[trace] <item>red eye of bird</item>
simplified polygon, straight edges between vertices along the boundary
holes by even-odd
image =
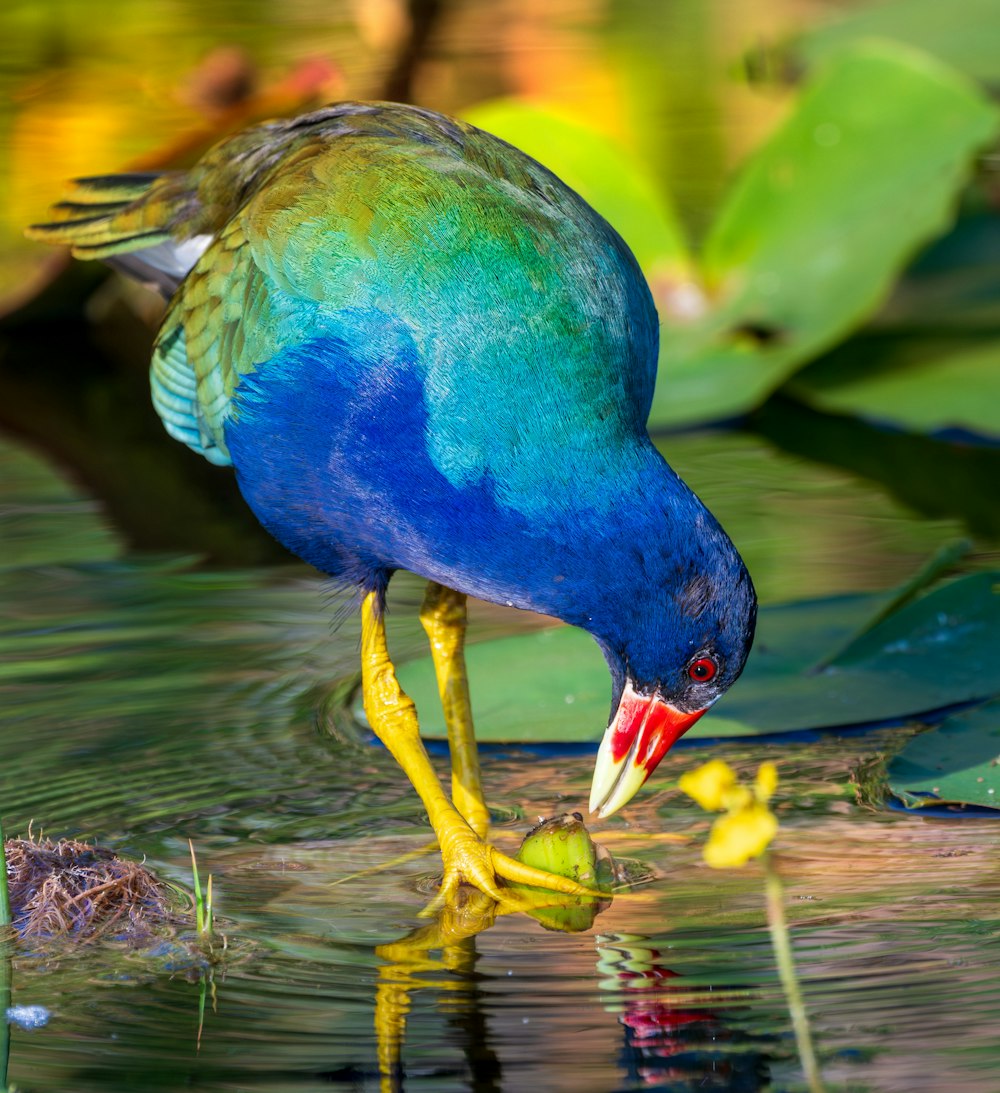
[[[690,664],[687,669],[689,677],[696,682],[703,683],[710,681],[717,674],[717,664],[711,657],[701,657]]]

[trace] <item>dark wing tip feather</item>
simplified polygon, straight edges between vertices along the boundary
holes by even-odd
[[[50,207],[53,212],[65,213],[69,215],[79,214],[95,216],[109,215],[126,207],[127,202],[119,200],[105,201],[72,201],[66,200],[55,203]]]
[[[24,236],[31,240],[53,244],[66,243],[70,242],[69,231],[72,226],[72,222],[66,221],[56,221],[44,223],[33,224],[24,228]]]
[[[102,259],[146,247],[170,240],[170,233],[164,230],[152,230],[124,236],[118,235],[113,238],[94,242],[85,242],[73,241],[72,253],[76,256],[85,259]]]
[[[86,251],[85,257],[97,258],[131,246],[135,240],[146,240],[147,233],[140,230],[135,217],[128,214],[130,207],[150,191],[153,184],[162,176],[158,173],[133,173],[122,175],[93,176],[74,180],[67,184],[62,199],[51,207],[51,220],[30,225],[25,232],[28,238],[52,244],[68,244],[81,251]]]
[[[108,213],[95,213],[87,216],[71,217],[29,225],[25,230],[29,237],[43,237],[49,242],[54,235],[61,233],[71,233],[74,237],[87,233],[91,226],[107,224]],[[53,210],[59,207],[54,206]]]
[[[114,203],[126,203],[144,194],[156,180],[162,176],[162,172],[132,172],[132,173],[89,176],[76,179],[68,183],[66,191],[66,199],[86,204]]]

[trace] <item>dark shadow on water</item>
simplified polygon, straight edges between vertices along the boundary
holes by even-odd
[[[196,552],[208,560],[238,565],[290,560],[288,555],[264,532],[244,503],[230,469],[213,466],[166,435],[149,399],[148,365],[153,332],[112,291],[110,308],[93,319],[94,294],[109,284],[110,272],[97,263],[69,263],[30,304],[0,318],[0,427],[40,450],[97,498],[127,542],[134,549]]]
[[[996,502],[996,485],[1000,478],[1000,447],[990,444],[909,433],[853,417],[822,412],[781,393],[771,398],[751,419],[750,424],[760,434],[784,450],[817,461],[839,467],[881,484],[895,497],[929,518],[951,517],[961,519],[972,533],[991,539],[1000,538],[1000,506]]]

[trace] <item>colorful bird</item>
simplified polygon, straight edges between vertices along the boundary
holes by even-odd
[[[465,880],[497,898],[502,878],[579,894],[573,882],[526,868],[486,842],[487,824],[462,653],[468,595],[557,617],[591,632],[605,654],[613,682],[613,714],[599,751],[590,808],[605,817],[629,801],[676,739],[738,678],[752,641],[757,602],[749,576],[729,537],[653,446],[646,429],[657,366],[658,318],[644,278],[626,244],[599,215],[546,168],[501,140],[463,122],[407,105],[351,102],[246,130],[214,147],[189,171],[82,178],[31,237],[71,245],[77,257],[102,259],[159,289],[170,301],[155,345],[151,371],[153,401],[169,433],[216,464],[232,464],[244,497],[265,527],[299,557],[362,594],[362,680],[367,717],[420,794],[441,847],[446,899]],[[445,793],[422,746],[413,705],[400,689],[386,645],[384,607],[387,584],[398,568],[429,580],[422,616],[435,661],[452,751],[452,793]]]

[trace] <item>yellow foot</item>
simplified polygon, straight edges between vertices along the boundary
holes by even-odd
[[[573,880],[526,865],[503,853],[477,835],[466,825],[455,824],[439,834],[444,870],[444,876],[438,895],[421,914],[428,916],[437,913],[443,906],[453,903],[462,884],[468,884],[500,903],[508,902],[513,894],[505,888],[504,882],[527,885],[568,896],[607,899],[606,894],[587,888]]]

